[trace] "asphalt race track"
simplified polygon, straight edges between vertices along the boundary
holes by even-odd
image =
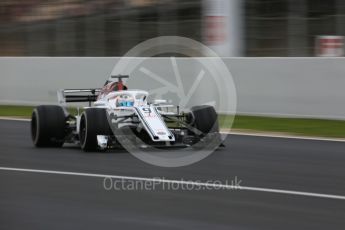
[[[306,140],[235,135],[229,136],[226,142],[226,148],[218,150],[207,158],[193,165],[177,168],[164,168],[152,166],[142,162],[123,150],[118,150],[102,153],[85,153],[76,147],[66,146],[61,149],[37,149],[32,146],[29,131],[29,122],[0,120],[0,229],[179,229],[345,229],[345,142]],[[151,178],[163,178],[171,180],[220,181],[224,184],[237,176],[243,186],[333,195],[337,195],[341,198],[312,196],[305,194],[276,193],[267,191],[232,190],[211,188],[169,189],[160,185],[153,189],[117,190],[104,188],[104,178],[63,174],[63,172],[70,172]],[[61,174],[5,170],[11,168],[57,171]]]

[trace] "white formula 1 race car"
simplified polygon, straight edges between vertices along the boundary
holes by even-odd
[[[205,105],[192,107],[190,111],[186,112],[180,112],[178,106],[168,105],[165,100],[155,100],[151,102],[146,101],[149,95],[147,91],[139,90],[128,90],[121,79],[129,77],[125,75],[120,75],[116,76],[112,76],[107,80],[102,89],[67,89],[58,91],[58,97],[60,105],[40,105],[33,110],[31,121],[31,133],[33,142],[36,147],[60,147],[65,143],[70,143],[79,144],[84,151],[92,151],[103,150],[123,145],[117,137],[129,135],[128,138],[139,138],[141,142],[151,146],[192,146],[204,139],[208,136],[208,139],[216,140],[220,139],[217,114],[213,107]],[[66,106],[67,102],[88,102],[89,106],[83,108],[81,114],[78,112],[75,116],[69,113]]]

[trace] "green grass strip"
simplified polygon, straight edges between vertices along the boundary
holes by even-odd
[[[235,117],[232,128],[238,130],[244,130],[258,132],[269,132],[290,134],[306,136],[330,137],[339,138],[345,138],[345,121],[339,120],[308,119],[296,118],[280,118],[272,117],[250,116],[239,115]],[[29,106],[10,106],[0,105],[0,116],[14,117],[29,118],[31,115],[33,107]],[[226,115],[220,115],[219,118],[223,128],[231,127],[229,122],[233,119],[227,119]],[[72,107],[70,110],[76,111]]]
[[[341,120],[332,120],[316,119],[294,118],[282,118],[272,117],[250,116],[244,116],[240,115],[235,117],[233,124],[232,129],[236,129],[252,131],[266,132],[281,133],[298,135],[305,136],[331,137],[338,138],[345,138],[345,121]],[[224,119],[224,115],[220,116],[220,120]],[[223,127],[229,126],[226,123]]]
[[[16,106],[4,105],[0,105],[0,116],[18,117],[30,117],[32,112],[33,108],[32,106]]]

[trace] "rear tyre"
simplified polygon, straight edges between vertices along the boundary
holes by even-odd
[[[63,145],[65,136],[65,130],[66,120],[64,110],[61,106],[51,105],[43,105],[36,107],[33,111],[31,119],[31,134],[33,142],[36,147],[60,147]]]
[[[79,136],[81,148],[86,152],[98,150],[97,135],[111,135],[112,132],[108,122],[106,110],[101,108],[87,108],[83,113],[81,117],[79,131]]]

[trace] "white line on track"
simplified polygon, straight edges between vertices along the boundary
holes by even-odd
[[[251,187],[245,186],[235,187],[232,185],[213,183],[206,183],[189,181],[179,180],[173,180],[154,178],[137,177],[129,176],[114,175],[100,174],[86,173],[76,172],[60,171],[46,170],[32,169],[18,168],[4,167],[0,167],[0,170],[5,171],[27,172],[30,173],[53,174],[59,175],[78,176],[88,177],[107,178],[126,180],[143,181],[147,181],[157,183],[161,183],[187,185],[191,185],[203,187],[219,188],[232,190],[231,189],[250,191],[271,193],[275,193],[280,194],[301,196],[331,199],[341,200],[345,200],[345,196],[339,195],[326,194],[318,193],[307,192],[288,190],[276,189],[256,187]]]
[[[8,117],[0,117],[0,120],[4,120],[15,121],[29,121],[31,120],[26,118],[22,118]]]
[[[318,137],[300,136],[291,135],[287,134],[286,135],[282,134],[278,134],[262,133],[255,133],[241,132],[236,132],[230,131],[232,132],[222,132],[220,133],[226,134],[244,136],[262,137],[279,138],[291,139],[308,140],[324,141],[337,142],[345,142],[345,139],[343,138],[334,138]]]
[[[227,134],[241,136],[246,136],[261,137],[280,138],[291,139],[310,140],[322,141],[339,142],[345,142],[345,139],[337,138],[333,138],[313,137],[304,136],[288,135],[290,134],[285,135],[279,134],[263,133],[259,133],[239,132],[229,131],[231,132],[225,131],[221,131],[222,134]],[[30,121],[30,119],[20,118],[4,117],[0,117],[0,120],[19,121]]]

